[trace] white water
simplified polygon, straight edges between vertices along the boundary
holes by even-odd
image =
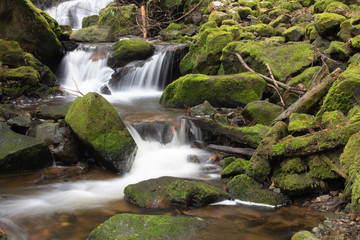
[[[47,12],[55,19],[56,19],[59,24],[65,25],[65,24],[69,25],[74,29],[80,29],[82,26],[82,19],[87,16],[93,15],[97,15],[101,9],[107,7],[105,6],[113,0],[71,0],[70,1],[60,2],[57,6],[44,10]]]

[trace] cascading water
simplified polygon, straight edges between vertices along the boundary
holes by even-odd
[[[51,8],[44,10],[47,12],[60,24],[66,25],[70,25],[74,29],[80,29],[82,26],[82,19],[85,17],[98,14],[101,9],[107,7],[105,6],[113,0],[71,0],[69,1],[62,2]]]

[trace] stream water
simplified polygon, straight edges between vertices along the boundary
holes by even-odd
[[[154,56],[146,62],[129,65],[132,69],[122,78],[120,83],[109,85],[109,80],[114,72],[107,64],[106,45],[85,45],[82,49],[68,54],[64,59],[59,71],[59,78],[63,87],[70,93],[65,97],[59,97],[45,103],[49,105],[64,104],[74,100],[79,90],[83,93],[94,91],[99,92],[104,85],[111,91],[111,95],[104,95],[114,106],[127,125],[138,146],[138,150],[134,155],[134,162],[131,170],[121,177],[99,168],[94,168],[82,175],[64,179],[48,181],[40,180],[40,172],[32,172],[0,175],[0,227],[8,233],[12,239],[24,240],[29,239],[39,240],[44,239],[67,239],[74,240],[85,239],[91,230],[114,214],[123,213],[160,214],[177,215],[174,209],[156,210],[143,209],[130,205],[123,200],[123,190],[129,184],[152,178],[163,176],[171,176],[206,179],[219,177],[219,168],[208,160],[211,153],[190,146],[182,118],[185,114],[184,110],[166,108],[157,103],[171,73],[168,50],[173,46],[159,46]],[[183,214],[202,217],[208,221],[209,225],[201,234],[204,239],[257,239],[262,240],[289,239],[294,232],[303,229],[310,229],[322,220],[321,214],[299,207],[293,206],[276,209],[266,207],[245,205],[232,202],[195,209],[184,209]],[[166,144],[161,142],[163,129],[161,125],[174,126],[173,139]],[[156,131],[135,131],[136,125],[150,125],[155,122],[161,127]],[[188,156],[198,156],[200,163],[192,163],[188,161]],[[196,138],[201,138],[199,131],[192,126],[191,131]],[[104,52],[104,57],[94,59],[94,53]],[[79,3],[84,1],[69,1],[62,4]],[[106,5],[110,1],[92,1]],[[22,109],[33,108],[37,106],[26,106]]]

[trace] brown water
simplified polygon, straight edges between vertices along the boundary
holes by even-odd
[[[301,229],[310,229],[322,221],[322,214],[305,208],[294,206],[284,207],[277,209],[238,205],[234,206],[209,206],[198,209],[192,209],[182,210],[182,214],[201,217],[206,220],[209,224],[201,233],[202,239],[213,240],[224,239],[263,240],[290,239],[293,233]],[[119,213],[157,214],[172,215],[180,214],[179,212],[172,209],[160,210],[153,210],[141,209],[131,205],[122,200],[110,202],[104,207],[70,211],[71,212],[57,212],[49,214],[21,218],[12,220],[27,234],[28,239],[38,240],[49,239],[62,239],[73,240],[86,239],[91,230],[112,216]],[[42,186],[51,183],[56,183],[53,181],[46,181],[40,180],[40,172],[32,172],[21,174],[2,174],[0,177],[0,197],[5,197],[9,195],[21,195],[32,194],[30,187],[37,186]],[[69,179],[64,179],[60,181],[97,180],[111,179],[117,176],[98,168],[95,168],[85,174]],[[5,225],[1,226],[0,220],[0,227],[7,229]]]

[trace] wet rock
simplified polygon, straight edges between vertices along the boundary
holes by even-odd
[[[311,232],[304,230],[297,232],[296,234],[292,236],[291,240],[319,240],[318,238],[314,236]],[[313,230],[314,232],[314,229]]]
[[[74,132],[93,154],[98,163],[107,169],[120,173],[126,173],[130,168],[130,164],[129,160],[136,147],[136,143],[134,141],[116,110],[107,100],[97,93],[89,93],[82,97],[78,97],[71,106],[65,118],[66,121]]]
[[[125,213],[113,216],[102,224],[100,225],[91,232],[88,237],[89,240],[105,240],[131,238],[135,240],[152,239],[156,240],[165,239],[183,239],[185,240],[198,239],[197,236],[199,229],[204,228],[207,224],[203,219],[195,217],[183,216],[148,215],[129,214]]]
[[[132,125],[142,137],[144,140],[155,141],[165,144],[169,143],[173,139],[175,127],[172,122],[170,122],[162,120],[156,120],[154,121],[145,121],[139,122],[133,125]]]
[[[263,101],[261,100],[259,101],[254,101],[247,104],[244,108],[242,114],[247,120],[252,121],[256,119],[258,119],[257,123],[267,125],[279,115],[283,112],[283,108],[277,105],[271,103],[267,101]]]
[[[200,116],[209,116],[216,113],[218,111],[213,107],[212,107],[210,103],[207,101],[206,101],[202,104],[200,104],[190,108],[189,113],[191,117]]]
[[[116,40],[113,35],[111,31],[111,27],[107,26],[102,26],[94,25],[86,28],[80,29],[79,29],[71,33],[70,37],[70,41],[71,40],[78,42],[111,42]]]
[[[51,120],[57,121],[60,119],[64,119],[67,112],[71,104],[70,101],[69,103],[65,103],[60,105],[59,104],[55,105],[44,105],[37,111],[31,113],[32,116],[37,118]]]
[[[79,47],[79,44],[74,41],[62,41],[62,43],[66,51],[73,51]]]
[[[35,170],[47,167],[51,165],[53,161],[51,154],[47,147],[41,141],[34,138],[18,134],[10,130],[10,126],[5,123],[0,122],[0,172],[5,172],[24,171]]]
[[[289,201],[286,196],[275,192],[264,189],[261,189],[260,184],[253,179],[249,177],[244,174],[240,175],[236,175],[227,185],[228,192],[235,198],[238,199],[251,202],[265,204],[269,205],[278,206],[286,205]]]
[[[111,92],[108,86],[107,85],[103,85],[100,89],[100,92],[105,95],[111,95]]]
[[[70,167],[52,167],[45,170],[41,172],[41,179],[44,180],[62,179],[71,177],[79,175],[84,173],[87,172],[88,168],[87,165],[83,164],[77,164],[76,166]]]
[[[221,177],[223,178],[227,178],[236,176],[237,175],[246,173],[248,170],[249,165],[249,161],[244,159],[239,158],[237,159],[224,168],[224,169],[221,173]]]
[[[23,115],[24,116],[18,116],[10,119],[6,122],[11,126],[11,129],[15,132],[20,134],[24,134],[25,135],[28,130],[31,126],[31,118],[27,116]]]
[[[124,189],[125,200],[143,208],[168,208],[173,205],[179,205],[183,207],[199,207],[208,205],[212,203],[231,198],[229,194],[227,193],[217,185],[213,185],[208,181],[193,180],[169,177],[159,177],[161,178],[152,179],[129,185]]]

